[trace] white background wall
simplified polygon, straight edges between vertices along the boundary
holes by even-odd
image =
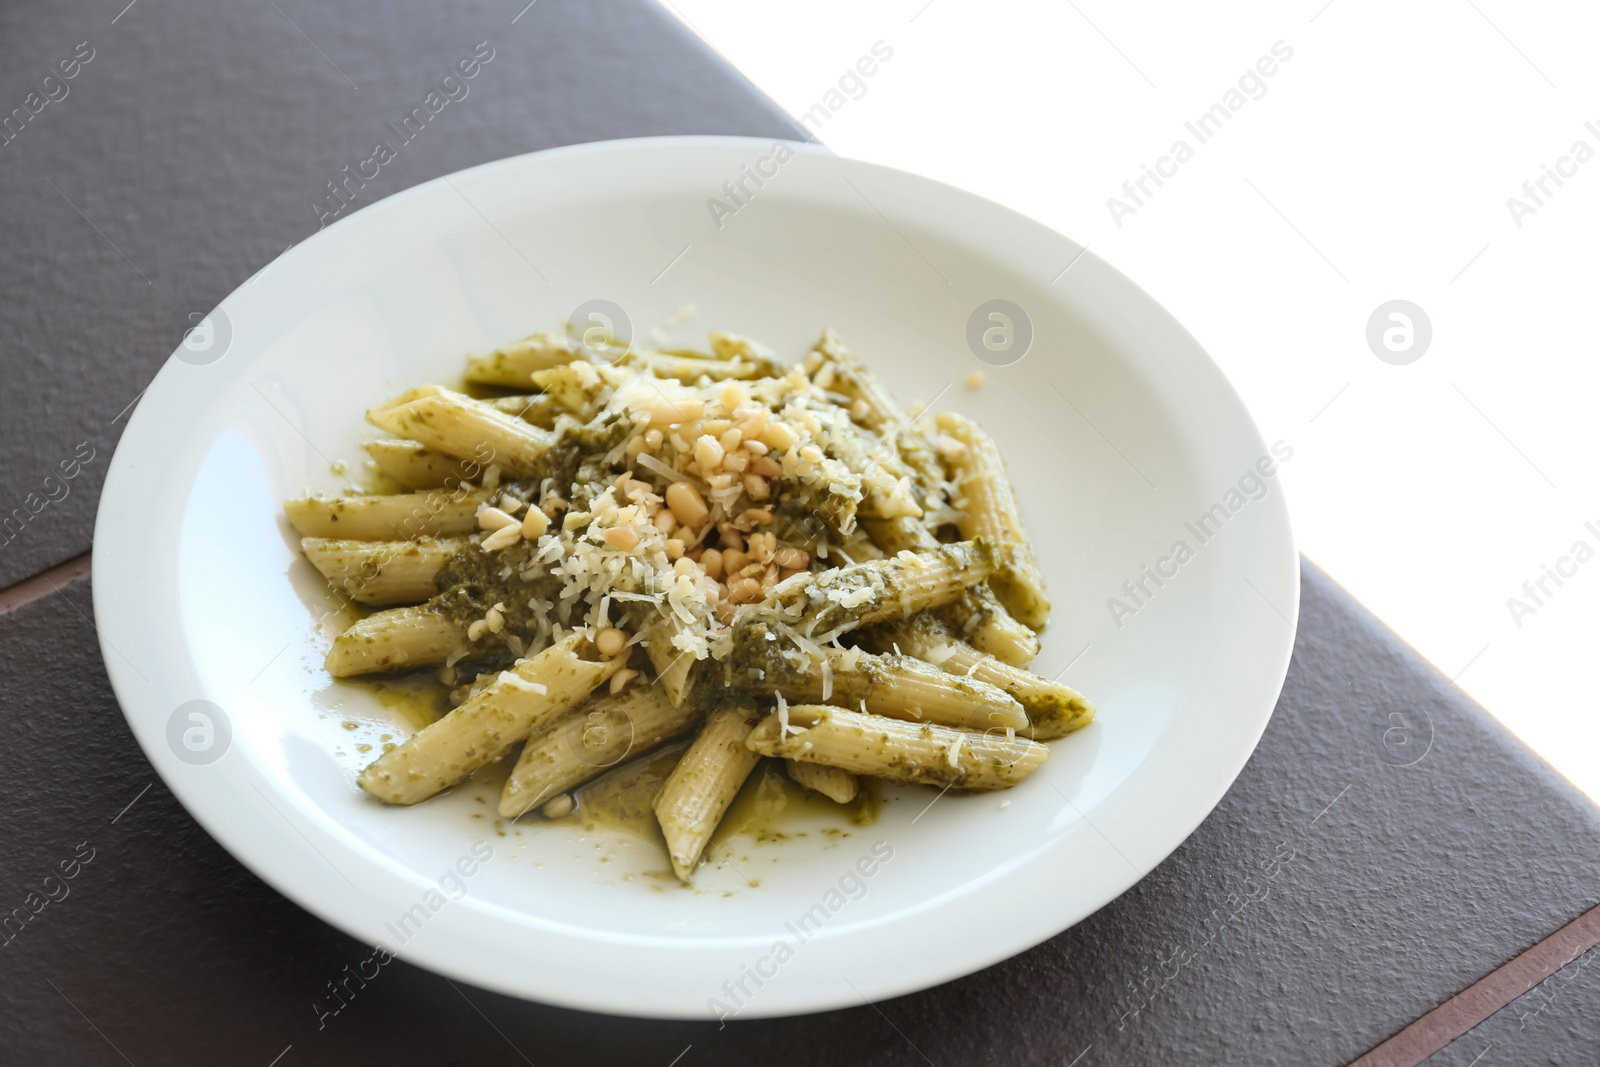
[[[1597,485],[1596,222],[1600,212],[1600,157],[1587,162],[1518,226],[1506,202],[1582,140],[1600,154],[1600,74],[1591,58],[1600,12],[1589,6],[1461,0],[1117,4],[1104,0],[671,0],[668,6],[793,115],[805,113],[879,39],[895,54],[818,133],[835,152],[932,176],[1006,204],[1092,247],[1168,306],[1220,363],[1244,397],[1268,441],[1281,437],[1297,449],[1283,473],[1301,549],[1591,797],[1600,798],[1599,556],[1584,565],[1518,626],[1506,602],[1581,539],[1600,553],[1600,491]],[[1185,129],[1280,40],[1294,51],[1264,86],[1134,214],[1114,222],[1106,201],[1187,133]],[[1434,334],[1423,357],[1403,367],[1381,362],[1366,345],[1366,323],[1378,305],[1399,297],[1422,307]]]

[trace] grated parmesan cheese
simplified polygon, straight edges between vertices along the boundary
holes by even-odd
[[[528,680],[512,671],[501,671],[498,676],[498,681],[509,687],[540,696],[547,696],[548,689],[546,685]]]

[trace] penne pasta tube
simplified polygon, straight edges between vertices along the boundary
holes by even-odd
[[[704,379],[712,381],[749,380],[769,376],[774,369],[771,364],[740,358],[702,358],[690,355],[646,352],[634,355],[630,360],[631,364],[647,368],[657,377],[674,379],[688,385],[693,385]]]
[[[825,329],[813,350],[813,354],[806,365],[809,371],[814,359],[818,367],[810,372],[814,382],[820,374],[825,376],[817,384],[863,403],[862,413],[857,419],[860,424],[876,432],[902,425],[909,421],[908,413],[896,402],[883,384],[843,342],[832,329]],[[831,370],[823,371],[824,364],[831,364]]]
[[[476,461],[459,459],[430,450],[418,442],[397,439],[366,442],[364,446],[379,471],[409,489],[431,489],[478,479],[484,470]]]
[[[884,624],[862,634],[859,646],[877,652],[897,651],[925,660],[948,673],[983,682],[1000,689],[1022,705],[1031,727],[1030,736],[1037,740],[1055,739],[1089,724],[1096,712],[1087,699],[1071,688],[1007,664],[958,639],[937,615],[923,614],[899,624]]]
[[[859,791],[859,780],[854,774],[835,767],[789,759],[786,763],[787,772],[793,781],[805,788],[821,794],[841,804],[847,804],[855,799]]]
[[[431,538],[403,541],[359,541],[306,537],[300,542],[303,554],[339,592],[363,604],[381,606],[418,603],[430,599],[436,592],[435,575],[451,557],[474,546],[467,538],[436,539]]]
[[[290,524],[303,536],[346,540],[387,541],[404,540],[425,536],[447,536],[471,533],[477,529],[476,509],[488,499],[488,491],[461,485],[453,490],[441,489],[412,493],[334,497],[317,497],[285,501],[284,510]]]
[[[765,376],[780,376],[788,369],[782,365],[773,350],[763,344],[745,336],[723,331],[712,331],[708,337],[714,358],[721,360],[738,360],[743,359],[766,364]]]
[[[442,718],[429,725],[369,765],[357,779],[363,789],[388,804],[414,804],[466,779],[472,772],[502,756],[534,730],[572,708],[623,665],[622,658],[599,661],[584,658],[593,651],[586,639],[574,634],[531,657],[519,661]]]
[[[798,576],[775,591],[774,600],[785,620],[811,634],[828,632],[843,625],[862,626],[908,616],[958,599],[969,586],[982,581],[994,572],[995,556],[989,544],[967,541],[938,546],[923,553],[905,551],[881,560],[865,561],[802,578]]]
[[[945,607],[942,612],[948,622],[975,647],[1013,666],[1024,667],[1039,654],[1039,642],[1033,631],[1011,616],[986,583],[977,583],[968,588],[962,597]],[[906,549],[917,550],[936,547],[939,543],[918,518],[903,517],[895,520],[864,519],[862,524],[875,543],[886,552],[893,554]]]
[[[657,674],[657,681],[663,688],[673,706],[683,706],[692,686],[692,670],[696,662],[695,657],[672,644],[673,636],[682,624],[674,614],[669,613],[647,629],[641,642]]]
[[[711,713],[699,735],[669,776],[652,804],[668,846],[672,867],[681,880],[688,882],[721,818],[760,758],[745,743],[757,716],[746,708],[721,708]]]
[[[588,422],[599,413],[605,391],[618,377],[609,366],[598,367],[586,360],[535,372],[532,383],[564,411],[572,414],[581,422]]]
[[[1026,729],[1029,721],[1019,702],[990,684],[970,678],[952,676],[921,660],[907,655],[877,655],[861,650],[814,646],[806,653],[777,638],[783,628],[753,620],[737,629],[730,661],[736,673],[736,682],[752,693],[780,692],[789,701],[804,703],[833,703],[854,707],[864,703],[868,712],[890,717],[984,730],[992,728]]]
[[[745,745],[758,754],[835,767],[855,774],[975,791],[997,790],[1017,785],[1047,759],[1048,747],[1021,737],[1007,737],[1002,733],[975,733],[932,724],[916,724],[820,705],[799,705],[786,708],[787,729],[777,713],[768,716],[748,734]]]
[[[789,492],[797,512],[807,513],[838,538],[848,538],[857,528],[859,508],[864,498],[860,478],[841,462],[827,456],[815,467],[819,473],[810,480],[803,479],[787,453],[784,458],[785,475],[796,474],[789,482]]]
[[[969,588],[964,596],[941,609],[939,613],[954,632],[976,648],[1014,667],[1024,667],[1038,656],[1040,648],[1038,637],[1032,630],[1010,615],[988,584],[978,584]]]
[[[558,397],[545,393],[499,397],[483,401],[501,412],[547,430],[554,430],[558,416],[571,413]]]
[[[690,731],[700,717],[697,711],[673,706],[659,686],[633,685],[620,694],[596,696],[530,735],[503,790],[498,809],[502,816],[513,819],[624,761]]]
[[[990,728],[1026,730],[1030,721],[1018,700],[985,681],[952,675],[909,655],[876,655],[858,650],[842,651],[830,648],[823,650],[827,669],[777,671],[767,673],[768,689],[777,689],[788,701],[812,703],[833,703],[854,708],[863,704],[869,713],[917,722],[927,722],[982,731]]]
[[[913,416],[897,403],[878,377],[830,330],[825,330],[813,351],[813,357],[820,357],[818,371],[812,375],[814,381],[843,395],[855,405],[860,403],[858,422],[882,437],[898,461],[912,472],[919,494],[928,495],[937,493],[944,474],[931,442],[913,428]],[[821,363],[831,364],[831,374],[822,370]]]
[[[930,550],[938,547],[940,543],[916,516],[902,516],[894,519],[885,519],[873,517],[863,517],[861,524],[873,542],[889,556],[905,550],[916,551]]]
[[[470,359],[464,380],[476,384],[526,389],[531,383],[533,372],[586,358],[585,351],[570,345],[565,337],[535,333],[527,337],[502,347],[487,355]]]
[[[992,439],[972,421],[948,411],[937,416],[937,427],[963,445],[961,455],[951,458],[951,475],[967,505],[958,526],[963,538],[988,540],[996,549],[1000,568],[989,581],[1000,601],[1015,618],[1037,631],[1045,626],[1050,608],[1042,578],[1021,525],[1019,508],[1013,488],[1008,481],[1000,453]]]
[[[414,390],[367,411],[368,422],[390,433],[419,442],[435,451],[460,458],[472,457],[486,464],[493,463],[515,476],[537,472],[539,460],[552,448],[555,438],[550,432],[500,411],[493,406],[435,385]]]
[[[340,677],[434,666],[445,663],[454,653],[467,647],[465,633],[444,615],[428,606],[395,608],[375,613],[353,624],[334,641],[324,663],[332,676]]]

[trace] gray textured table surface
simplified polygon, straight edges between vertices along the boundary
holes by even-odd
[[[1138,886],[1071,931],[984,972],[927,992],[821,1016],[728,1025],[618,1020],[518,1002],[394,963],[321,1028],[313,1003],[369,950],[300,910],[248,873],[196,825],[155,777],[123,723],[98,658],[87,579],[0,615],[0,669],[9,726],[0,766],[0,913],[25,905],[62,861],[79,861],[67,894],[0,935],[0,1063],[283,1063],[681,1063],[1339,1063],[1349,1061],[1600,901],[1600,818],[1593,807],[1308,565],[1300,639],[1279,709],[1240,780],[1194,836]],[[0,396],[0,504],[26,509],[0,537],[0,587],[87,551],[96,495],[127,410],[172,348],[171,318],[210,306],[284,248],[314,232],[323,187],[481,41],[495,49],[492,63],[364,190],[362,203],[477,162],[553,145],[627,135],[698,132],[793,136],[783,115],[658,8],[642,1],[324,7],[266,0],[225,7],[161,0],[97,8],[25,0],[0,8],[0,116],[20,107],[0,147],[0,352],[9,385]],[[1594,949],[1428,1061],[1449,1064],[1600,1063],[1600,953]],[[1402,756],[1369,727],[1374,711],[1404,709],[1409,727]],[[69,482],[58,464],[94,451]]]

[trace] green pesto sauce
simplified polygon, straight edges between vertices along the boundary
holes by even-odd
[[[482,660],[488,668],[509,666],[517,657],[502,635],[512,633],[527,642],[535,631],[534,614],[527,602],[532,598],[555,602],[560,590],[560,581],[549,575],[542,564],[532,564],[536,543],[524,541],[497,552],[486,553],[475,545],[452,557],[434,578],[438,593],[429,603],[464,629],[483,617],[498,602],[507,625],[501,634],[484,634],[474,645],[474,662]],[[585,487],[589,497],[615,476],[603,457],[630,432],[630,424],[618,418],[602,422],[565,428],[554,447],[539,462],[538,469],[526,476],[503,484],[493,500],[509,492],[525,502],[538,501],[541,483],[548,477],[562,495],[576,498]],[[530,568],[539,573],[526,582],[519,575]]]
[[[805,836],[810,830],[796,828],[819,821],[860,827],[870,825],[876,820],[882,801],[878,783],[871,779],[861,779],[857,797],[848,804],[843,805],[795,783],[779,760],[763,759],[746,781],[727,811],[713,836],[709,849],[714,849],[736,836],[746,836],[760,843],[781,842],[793,836]]]
[[[400,715],[415,732],[440,719],[452,709],[449,700],[449,687],[438,681],[432,670],[420,670],[402,674],[371,677],[364,686],[372,693],[383,707]]]
[[[645,757],[627,762],[580,787],[575,794],[577,803],[572,813],[552,823],[578,826],[589,831],[605,828],[617,830],[652,841],[665,850],[666,844],[651,804],[689,745],[685,742],[670,746]]]
[[[819,820],[827,824],[822,832],[831,836],[844,826],[865,826],[875,822],[883,801],[875,781],[863,778],[857,798],[844,806],[794,783],[778,760],[763,759],[746,781],[722,819],[708,847],[708,856],[733,837],[744,836],[765,844],[807,835]],[[689,742],[682,742],[622,765],[577,789],[574,812],[550,822],[592,832],[601,828],[620,831],[652,842],[663,849],[667,848],[652,806],[664,783],[686,751]]]

